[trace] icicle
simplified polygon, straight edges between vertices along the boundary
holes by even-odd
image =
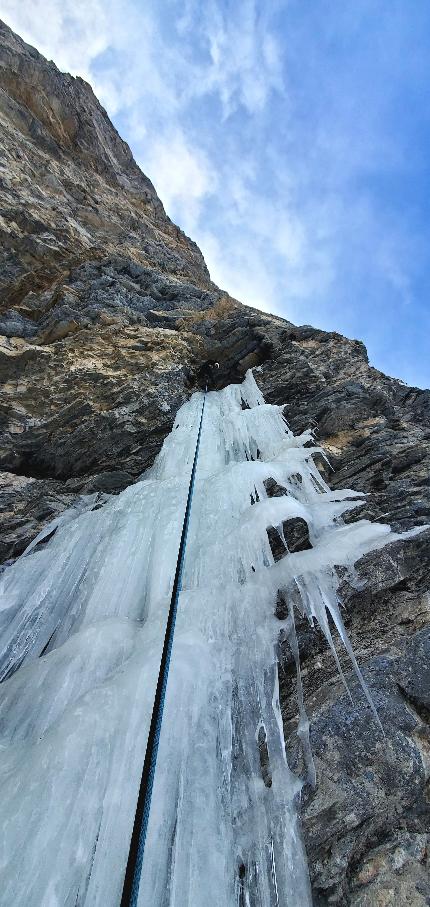
[[[313,788],[316,784],[316,771],[310,744],[309,735],[309,720],[306,711],[304,702],[299,650],[297,639],[295,624],[294,609],[292,602],[288,601],[289,620],[285,630],[291,651],[294,659],[296,670],[297,692],[297,696],[299,712],[299,722],[297,730],[297,735],[301,741],[303,756],[307,772],[307,779]]]

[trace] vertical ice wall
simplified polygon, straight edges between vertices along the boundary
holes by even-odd
[[[139,907],[277,907],[307,907],[311,902],[306,864],[297,824],[296,803],[302,784],[288,768],[279,704],[276,652],[280,623],[273,613],[280,588],[291,605],[285,626],[295,651],[293,596],[311,622],[317,620],[331,643],[328,612],[348,648],[337,601],[335,564],[352,565],[363,553],[388,541],[389,528],[362,520],[346,527],[340,520],[342,512],[354,506],[353,492],[330,492],[313,463],[309,434],[293,437],[278,407],[266,405],[250,372],[244,382],[207,396],[189,537],[139,899]],[[1,905],[43,907],[118,907],[125,868],[202,401],[198,392],[181,408],[153,468],[136,484],[94,511],[95,498],[64,516],[51,540],[42,542],[3,574],[1,581],[0,791],[3,827],[0,845]],[[296,516],[306,520],[312,547],[274,562],[266,530]],[[299,703],[301,736],[310,779],[314,777],[303,704]],[[286,491],[278,498],[268,498],[265,482],[271,477]]]

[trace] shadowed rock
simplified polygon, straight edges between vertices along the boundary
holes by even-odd
[[[267,531],[273,557],[275,561],[279,560],[289,552],[292,553],[309,549],[313,546],[310,543],[308,526],[305,520],[300,517],[295,517],[285,520],[282,524],[282,536],[275,527],[269,527]],[[284,544],[285,539],[286,545]]]

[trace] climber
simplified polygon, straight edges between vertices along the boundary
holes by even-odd
[[[197,378],[199,382],[202,386],[208,390],[214,389],[215,384],[215,380],[214,369],[219,369],[219,363],[211,360],[207,360],[201,365],[197,374]]]

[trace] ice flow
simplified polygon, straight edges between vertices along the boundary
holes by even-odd
[[[330,491],[314,465],[310,433],[294,438],[279,407],[266,404],[250,371],[244,382],[207,395],[184,572],[139,897],[139,907],[307,907],[311,900],[306,860],[300,837],[296,807],[303,782],[289,769],[279,704],[277,650],[280,625],[286,630],[297,664],[299,730],[310,783],[315,782],[301,682],[292,599],[311,623],[317,620],[335,654],[330,627],[334,624],[359,673],[342,621],[337,595],[336,565],[352,565],[364,552],[387,543],[390,528],[363,520],[344,526],[340,514],[357,505],[357,493]],[[58,519],[31,547],[1,578],[0,778],[2,810],[0,905],[20,907],[117,907],[120,899],[203,396],[198,392],[179,410],[172,430],[154,464],[138,483],[101,503],[92,495]],[[266,530],[298,515],[307,521],[312,548],[274,560]],[[290,607],[283,624],[273,615],[279,589]],[[286,493],[270,499],[265,484],[271,477]]]

